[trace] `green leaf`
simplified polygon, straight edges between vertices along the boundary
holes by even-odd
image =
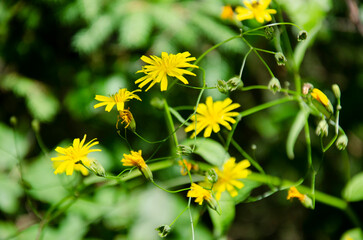
[[[55,116],[59,109],[59,102],[49,90],[47,86],[42,83],[38,81],[21,76],[17,74],[8,74],[3,80],[0,85],[0,86],[6,90],[11,90],[17,95],[25,98],[27,106],[32,116],[40,121],[50,122]]]
[[[286,148],[287,154],[290,159],[293,159],[294,157],[294,146],[296,142],[297,138],[299,134],[303,128],[307,120],[310,113],[308,109],[304,107],[299,111],[299,112],[296,117],[292,126],[290,129],[287,140]]]
[[[230,157],[229,153],[225,151],[225,150],[221,144],[211,139],[207,138],[196,138],[196,140],[192,139],[188,139],[183,142],[182,145],[189,145],[191,146],[195,144],[196,146],[194,153],[199,155],[204,158],[207,162],[215,166],[221,167],[223,165],[224,161]]]
[[[16,180],[9,178],[9,176],[1,175],[0,178],[0,210],[6,213],[11,214],[15,213],[18,208],[19,204],[18,198],[23,194],[22,188],[21,187]]]
[[[348,182],[343,191],[343,195],[342,193],[344,199],[350,202],[360,201],[363,200],[363,172],[356,175]]]
[[[235,203],[233,199],[230,195],[225,192],[222,195],[221,199],[219,201],[220,210],[220,214],[219,214],[215,211],[209,208],[208,209],[214,228],[214,234],[217,239],[221,237],[225,236],[230,226],[234,219],[235,215]]]
[[[243,187],[240,189],[238,189],[238,194],[237,196],[233,198],[236,204],[240,203],[247,199],[250,195],[252,190],[260,186],[262,184],[259,182],[254,181],[247,179],[243,179],[242,182],[244,183],[244,187]]]
[[[341,236],[340,240],[347,240],[351,239],[356,240],[363,240],[363,234],[361,229],[359,228],[353,228],[355,229],[351,229],[347,231]]]

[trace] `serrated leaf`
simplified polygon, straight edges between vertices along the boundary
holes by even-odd
[[[293,124],[290,129],[287,140],[286,147],[287,154],[290,159],[293,159],[294,157],[294,148],[297,138],[299,134],[303,128],[308,117],[310,113],[308,109],[304,107],[300,110],[295,119]]]
[[[47,87],[47,86],[40,82],[33,79],[26,78],[26,77],[15,74],[8,74],[2,81],[0,86],[6,90],[11,90],[17,95],[25,98],[27,106],[32,116],[40,121],[46,122],[51,121],[59,110],[59,102],[52,94]]]
[[[136,11],[128,14],[121,22],[119,29],[119,35],[120,43],[122,47],[134,49],[135,48],[140,48],[146,45],[150,35],[152,29],[153,23],[150,15],[145,11]]]
[[[344,199],[350,202],[360,201],[363,200],[363,172],[354,176],[346,185],[343,191],[343,195]]]
[[[347,231],[341,236],[340,240],[363,240],[363,234],[361,229],[359,228],[353,228],[355,229],[351,229]]]
[[[236,204],[240,203],[247,199],[250,195],[252,190],[262,185],[260,184],[262,183],[247,179],[242,179],[243,184],[244,182],[244,187],[243,187],[240,189],[238,189],[238,194],[237,196],[233,198]]]
[[[184,145],[188,145],[192,146],[192,145],[196,144],[196,148],[194,153],[200,155],[205,160],[209,163],[215,166],[221,167],[226,159],[230,157],[229,153],[225,151],[225,150],[221,144],[211,139],[207,138],[196,138],[196,140],[192,139],[188,139],[183,142],[182,144]]]
[[[214,228],[214,234],[217,239],[221,237],[225,236],[230,226],[234,219],[235,215],[235,203],[231,196],[225,192],[224,193],[219,201],[220,213],[220,214],[208,207],[208,211],[210,215]]]

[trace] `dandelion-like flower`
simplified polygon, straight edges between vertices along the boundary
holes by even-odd
[[[303,202],[306,197],[306,195],[302,194],[297,190],[295,186],[292,187],[291,186],[288,192],[287,200],[289,200],[295,198],[299,199],[300,202]]]
[[[132,114],[129,110],[130,109],[123,109],[125,110],[119,111],[118,119],[116,125],[117,130],[118,128],[118,122],[121,121],[120,123],[125,125],[126,126],[123,128],[128,128],[130,125],[130,128],[133,132],[136,128],[136,124]]]
[[[85,144],[86,133],[81,141],[77,138],[73,140],[73,145],[66,148],[60,147],[56,147],[55,151],[63,155],[56,157],[50,159],[53,161],[53,165],[55,169],[54,174],[66,172],[66,175],[72,175],[74,170],[79,171],[84,175],[88,175],[88,171],[83,165],[89,167],[92,161],[87,156],[90,152],[102,151],[99,149],[89,149],[93,146],[98,144],[99,142],[94,139]],[[82,164],[79,163],[82,162]]]
[[[95,95],[95,99],[102,102],[95,105],[94,104],[94,108],[97,108],[106,105],[105,111],[110,112],[114,106],[115,104],[116,106],[118,111],[120,111],[124,110],[125,101],[126,102],[132,99],[136,99],[140,101],[142,101],[139,96],[138,96],[134,93],[142,91],[138,89],[131,92],[129,91],[125,88],[124,88],[122,89],[121,89],[115,94],[110,97],[99,95]]]
[[[328,106],[330,102],[326,95],[320,90],[316,88],[314,88],[311,93],[311,96],[315,99],[321,103],[326,107]]]
[[[247,169],[250,165],[250,163],[248,160],[244,160],[236,164],[235,161],[236,159],[232,156],[228,161],[224,163],[222,170],[215,169],[218,175],[218,181],[214,185],[213,189],[215,190],[217,200],[219,200],[223,191],[228,191],[232,197],[239,195],[235,188],[241,189],[244,185],[239,179],[245,178],[249,175],[251,171]]]
[[[194,164],[193,164],[189,162],[185,159],[181,160],[179,160],[178,163],[180,167],[181,165],[181,174],[184,176],[188,174],[188,170],[189,171],[192,169],[197,170],[199,169],[198,165]]]
[[[165,52],[162,52],[161,57],[162,58],[152,55],[149,57],[145,56],[141,56],[141,60],[150,65],[143,66],[141,70],[140,70],[135,73],[145,73],[146,75],[136,80],[135,84],[141,83],[138,85],[140,89],[150,82],[149,87],[144,91],[148,91],[155,83],[160,83],[161,91],[167,91],[168,81],[167,76],[175,77],[179,80],[185,84],[189,84],[188,83],[187,79],[183,76],[184,74],[189,75],[196,76],[195,74],[183,68],[198,68],[198,66],[188,63],[197,59],[194,57],[188,57],[191,55],[189,52],[185,52],[176,54],[169,54]]]
[[[236,9],[237,16],[235,17],[240,21],[242,21],[247,19],[251,19],[255,18],[258,22],[262,23],[266,20],[267,21],[271,21],[271,18],[272,19],[270,14],[276,14],[276,10],[274,9],[267,9],[271,1],[272,0],[259,0],[245,1],[247,0],[243,1],[243,2],[246,7],[246,8],[239,6]]]
[[[203,137],[210,137],[212,130],[216,133],[220,131],[220,127],[219,124],[225,127],[229,130],[233,129],[228,122],[233,123],[237,122],[232,118],[240,114],[237,112],[230,112],[233,110],[241,106],[237,103],[232,103],[232,99],[228,98],[223,101],[219,101],[213,102],[213,98],[209,96],[206,100],[206,104],[200,103],[197,108],[196,115],[191,116],[192,123],[187,127],[185,129],[186,132],[194,131],[190,138],[192,138],[200,133],[204,129],[205,129]]]
[[[205,189],[199,185],[194,183],[192,183],[191,188],[192,189],[188,191],[187,196],[187,197],[191,197],[196,198],[195,201],[196,202],[200,204],[198,205],[202,205],[202,204],[204,200],[209,201],[213,198],[212,197],[211,191]]]
[[[225,5],[227,6],[223,6],[221,16],[222,19],[226,19],[233,20],[234,14],[232,7],[229,5]]]
[[[144,176],[147,179],[153,181],[153,176],[151,171],[145,162],[142,156],[142,151],[140,150],[138,151],[131,151],[131,154],[123,154],[123,158],[124,157],[121,161],[122,162],[124,166],[133,166],[138,168]]]

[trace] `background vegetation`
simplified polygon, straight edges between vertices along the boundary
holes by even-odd
[[[0,1],[0,103],[0,239],[35,239],[38,233],[39,219],[50,207],[76,188],[79,178],[53,175],[50,157],[55,155],[53,149],[87,133],[90,138],[98,137],[103,153],[94,155],[108,171],[117,174],[121,168],[120,160],[128,147],[115,131],[116,115],[111,117],[100,109],[93,109],[95,94],[109,95],[121,88],[136,89],[134,82],[140,76],[134,74],[142,65],[140,56],[152,54],[159,55],[163,51],[174,53],[186,51],[197,57],[213,45],[239,33],[239,29],[229,22],[220,19],[221,7],[225,4],[242,4],[238,1],[110,0],[54,0],[14,1]],[[349,144],[346,150],[341,152],[334,148],[322,155],[319,139],[313,135],[313,158],[323,162],[317,176],[316,188],[334,196],[339,196],[347,181],[362,170],[363,142],[363,114],[361,110],[363,85],[363,26],[358,20],[363,18],[363,3],[354,5],[354,1],[310,0],[279,0],[284,19],[295,23],[309,32],[308,48],[301,64],[301,75],[304,82],[309,82],[323,90],[332,101],[331,84],[338,83],[342,92],[342,109],[340,123],[347,133]],[[135,179],[127,184],[91,189],[75,197],[73,204],[44,228],[44,239],[151,239],[156,239],[155,226],[168,223],[185,207],[185,196],[167,194],[145,184],[143,179]],[[286,192],[279,192],[258,202],[238,204],[235,218],[228,232],[230,239],[336,239],[353,226],[344,213],[339,210],[318,203],[315,210],[304,209],[298,202],[286,202]],[[295,104],[286,104],[253,115],[238,126],[236,139],[250,154],[254,154],[267,173],[295,181],[306,172],[305,148],[303,144],[295,147],[296,158],[292,161],[286,157],[285,147],[287,134],[298,109]],[[210,53],[200,64],[206,69],[207,86],[214,86],[219,79],[227,79],[239,73],[240,65],[247,48],[241,41],[233,41]],[[163,113],[150,104],[150,100],[163,94],[152,88],[147,94],[141,93],[142,102],[134,102],[133,108],[138,130],[146,139],[157,140],[168,135]],[[268,84],[270,77],[261,62],[253,55],[248,58],[242,81],[245,85]],[[270,91],[255,91],[232,93],[231,97],[246,109],[276,98]],[[292,78],[285,67],[277,66],[273,54],[264,57],[284,87],[288,82],[293,89]],[[192,105],[198,93],[186,96],[186,88],[171,93],[168,98],[170,106]],[[207,214],[203,214],[196,229],[197,239],[212,239],[212,223]],[[190,227],[186,214],[175,227],[170,239],[189,239]],[[155,145],[145,143],[131,134],[128,140],[146,155],[153,153]],[[257,47],[274,50],[274,42],[259,36],[249,38]],[[167,177],[180,171],[176,166],[156,175],[168,186]],[[358,216],[363,216],[363,207],[360,202],[351,204]],[[225,95],[210,89],[204,94],[223,99]],[[39,136],[35,135],[32,125],[34,118],[40,122]],[[163,145],[157,155],[162,156],[169,154],[169,147]],[[17,120],[15,136],[9,120],[13,115]],[[297,29],[287,28],[291,39],[295,39]],[[257,147],[255,152],[250,148],[253,144]],[[41,148],[46,149],[47,154],[42,153]],[[185,137],[180,130],[179,138]],[[20,169],[17,158],[22,162]]]

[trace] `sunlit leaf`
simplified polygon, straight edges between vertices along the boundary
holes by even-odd
[[[348,201],[352,202],[359,201],[363,200],[363,173],[360,173],[356,175],[348,182],[343,191],[343,197]]]
[[[359,228],[353,228],[355,229],[351,229],[347,231],[341,236],[340,240],[363,240],[363,234],[361,229]]]

